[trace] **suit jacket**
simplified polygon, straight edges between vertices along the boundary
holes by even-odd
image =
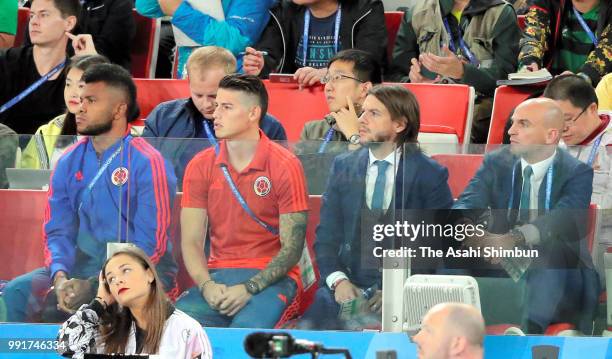
[[[593,172],[592,168],[581,162],[562,149],[558,147],[552,164],[553,170],[550,204],[550,210],[546,213],[545,206],[547,175],[543,179],[539,189],[538,218],[529,223],[536,226],[540,234],[540,248],[544,250],[544,254],[563,253],[562,257],[547,255],[548,259],[541,265],[548,267],[563,267],[576,268],[583,265],[592,266],[583,238],[586,232],[587,214],[592,192]],[[466,210],[463,214],[475,221],[487,210],[492,210],[488,221],[488,231],[495,233],[506,233],[516,225],[522,185],[522,173],[519,157],[511,153],[508,147],[486,155],[481,166],[452,208]],[[513,198],[512,210],[508,209],[511,194]],[[512,178],[513,168],[515,168],[514,188],[512,188]]]
[[[355,151],[338,156],[333,163],[326,190],[322,197],[321,220],[316,232],[315,252],[323,284],[328,275],[336,271],[344,271],[353,282],[352,273],[360,270],[355,265],[353,249],[355,242],[361,239],[360,226],[362,209],[365,208],[365,182],[370,153],[366,147]],[[395,184],[395,195],[390,208],[401,209],[449,209],[454,201],[447,182],[448,170],[427,157],[418,150],[406,147],[399,160]],[[369,278],[375,282],[381,278],[377,269]],[[368,286],[374,283],[361,283],[357,283]]]

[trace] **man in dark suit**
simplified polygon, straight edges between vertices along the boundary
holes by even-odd
[[[395,211],[405,209],[448,209],[452,204],[452,196],[447,183],[448,171],[420,152],[416,142],[420,124],[418,103],[411,92],[401,86],[376,86],[369,91],[363,105],[363,112],[359,119],[359,140],[362,148],[339,156],[334,160],[325,193],[322,198],[321,221],[316,233],[315,251],[322,281],[314,302],[304,316],[304,326],[309,327],[315,326],[326,329],[345,329],[345,323],[338,319],[341,303],[363,297],[370,297],[367,306],[375,322],[379,323],[382,304],[380,259],[374,256],[373,227],[381,223],[391,223],[395,221]]]
[[[542,333],[551,324],[558,322],[573,322],[582,330],[587,330],[592,321],[598,293],[597,275],[592,269],[592,261],[586,249],[586,217],[592,191],[593,170],[557,146],[562,134],[564,123],[562,111],[554,101],[542,98],[528,100],[519,105],[512,116],[512,125],[508,132],[511,140],[510,146],[486,155],[483,164],[452,208],[463,210],[464,221],[477,221],[488,208],[491,212],[487,220],[487,233],[481,238],[470,238],[464,242],[464,246],[481,248],[490,247],[512,250],[517,248],[538,250],[538,256],[530,259],[510,259],[495,255],[484,259],[493,263],[485,273],[500,273],[499,263],[515,281],[525,280],[525,309],[522,326],[530,333]],[[472,269],[479,268],[481,264],[477,260],[470,263]]]

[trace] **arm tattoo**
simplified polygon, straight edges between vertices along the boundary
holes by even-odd
[[[302,212],[296,212],[280,215],[280,234],[281,248],[277,255],[273,258],[264,269],[251,279],[258,285],[261,290],[276,282],[286,275],[300,260],[304,246],[307,223],[307,211]]]

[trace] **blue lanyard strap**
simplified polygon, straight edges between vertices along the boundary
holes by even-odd
[[[6,111],[22,100],[34,91],[50,78],[54,75],[64,67],[66,63],[66,60],[56,66],[43,76],[31,85],[16,96],[4,104],[0,108],[0,114]]]
[[[331,140],[335,131],[332,126],[327,132],[322,143],[321,144],[319,148],[318,153],[322,153],[324,152],[327,145]]]
[[[548,168],[547,172],[546,181],[546,185],[545,210],[547,213],[550,209],[550,206],[552,189],[553,171],[553,165],[551,164]],[[520,161],[513,167],[512,176],[512,181],[510,197],[508,206],[508,210],[512,210],[514,197],[515,182],[516,168],[520,166]]]
[[[304,16],[304,24],[302,46],[303,44],[303,65],[305,68],[307,61],[307,57],[308,37],[310,22],[310,10],[306,9]],[[341,6],[339,3],[335,18],[334,37],[334,43],[335,53],[338,53],[339,34],[341,18]]]
[[[248,215],[257,223],[270,232],[275,235],[278,235],[279,230],[266,223],[257,217],[253,211],[249,208],[247,202],[240,193],[234,182],[231,177],[226,165],[222,164],[221,169],[228,184],[234,196]],[[211,130],[208,121],[204,121],[204,127],[210,140],[215,146],[215,152],[218,156],[219,152],[219,144]]]
[[[573,7],[573,12],[581,26],[586,33],[589,37],[594,45],[598,47],[598,41],[595,35],[586,23],[584,19],[580,13],[579,13],[575,7]]]
[[[603,135],[603,133],[599,136],[598,136],[593,145],[590,152],[588,159],[587,164],[592,167],[598,149],[602,139]]]
[[[479,61],[471,51],[468,45],[464,42],[460,28],[459,30],[459,44],[463,54],[466,56],[471,64],[477,67],[481,64]],[[450,28],[447,18],[444,18],[443,20],[446,31],[449,37],[449,47],[452,52],[456,53],[457,51]]]

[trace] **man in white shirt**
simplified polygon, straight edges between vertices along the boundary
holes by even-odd
[[[452,208],[464,210],[462,214],[465,221],[480,222],[482,217],[486,216],[487,231],[484,236],[467,239],[463,246],[482,248],[488,247],[506,250],[535,250],[536,255],[525,258],[512,258],[496,254],[483,259],[494,265],[482,267],[485,263],[473,258],[468,264],[474,275],[499,277],[509,276],[516,281],[525,283],[524,310],[522,321],[523,329],[530,333],[543,333],[549,325],[561,322],[570,322],[585,333],[590,331],[597,303],[599,282],[586,248],[585,240],[587,212],[592,192],[593,170],[558,146],[564,129],[563,113],[552,99],[540,98],[525,101],[517,107],[512,117],[512,125],[509,130],[511,145],[486,155],[482,165]]]
[[[388,86],[378,85],[369,90],[363,105],[363,111],[359,119],[358,135],[361,148],[339,156],[334,160],[326,189],[322,199],[321,221],[316,233],[315,250],[322,281],[314,302],[304,316],[303,327],[329,329],[344,329],[347,323],[339,318],[340,305],[356,300],[368,299],[368,313],[352,313],[362,321],[357,325],[374,326],[379,323],[382,306],[382,279],[380,258],[375,258],[375,243],[372,239],[374,225],[395,222],[395,210],[412,209],[447,209],[452,205],[452,197],[447,182],[448,175],[447,170],[420,152],[416,143],[420,124],[418,104],[413,94],[402,86]]]

